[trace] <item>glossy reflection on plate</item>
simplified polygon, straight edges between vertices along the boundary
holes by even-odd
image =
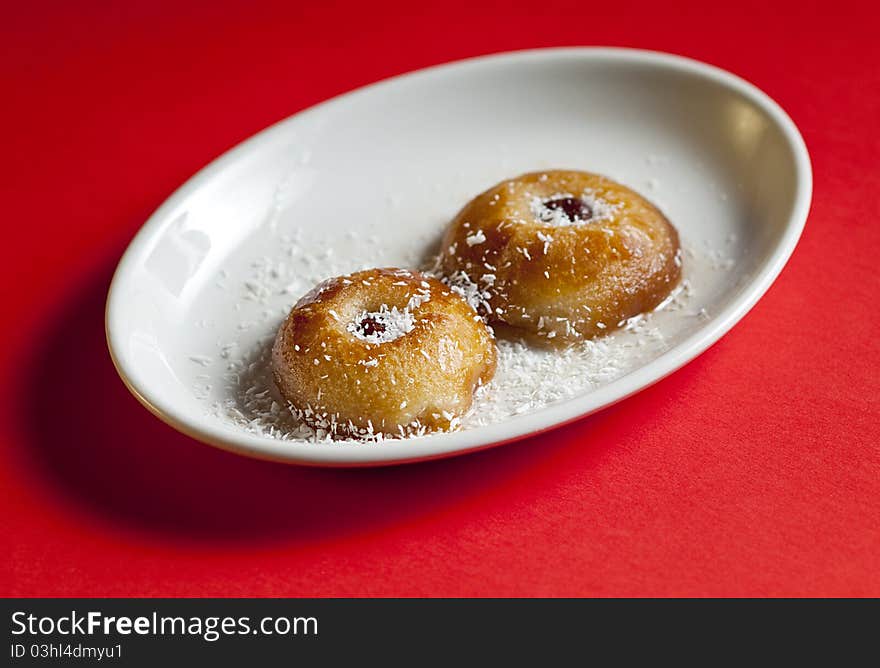
[[[700,354],[738,321],[769,287],[794,248],[806,218],[812,191],[808,153],[794,124],[774,102],[751,85],[716,68],[670,55],[619,49],[553,49],[497,55],[424,70],[361,89],[288,118],[233,149],[188,181],[151,216],[123,256],[111,286],[106,321],[110,351],[124,383],[157,416],[196,439],[249,456],[314,465],[373,465],[448,456],[515,440],[594,412],[648,386]],[[678,229],[682,237],[684,284],[661,308],[605,338],[562,352],[541,351],[508,341],[500,341],[498,374],[458,431],[410,439],[363,443],[314,441],[315,434],[299,427],[279,404],[267,370],[267,344],[292,304],[319,280],[373,266],[424,267],[447,224],[470,198],[497,182],[524,172],[556,167],[602,173],[638,191],[659,206]]]

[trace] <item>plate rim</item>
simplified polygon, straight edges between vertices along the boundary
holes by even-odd
[[[556,47],[502,52],[444,63],[393,76],[339,95],[299,111],[266,127],[218,156],[179,186],[145,221],[122,254],[109,286],[105,310],[105,334],[111,361],[127,389],[147,409],[166,424],[195,440],[235,453],[264,460],[312,466],[356,467],[398,464],[456,456],[517,441],[564,426],[610,406],[654,384],[705,352],[743,318],[769,289],[789,259],[804,229],[811,205],[813,181],[809,152],[798,128],[781,106],[755,85],[723,69],[686,57],[658,51],[613,47]],[[663,66],[702,76],[748,98],[774,121],[793,153],[795,165],[795,199],[784,230],[771,255],[742,289],[710,322],[643,366],[599,388],[527,414],[471,430],[432,435],[428,437],[363,444],[282,441],[228,428],[186,411],[179,411],[138,379],[137,366],[124,356],[115,306],[123,282],[144,247],[172,220],[171,212],[204,183],[228,164],[270,142],[286,125],[410,77],[421,77],[499,64],[503,65],[550,59],[614,61]]]

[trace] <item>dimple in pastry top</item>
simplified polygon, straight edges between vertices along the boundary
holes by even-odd
[[[443,239],[439,267],[449,281],[467,284],[483,298],[484,314],[490,322],[532,339],[566,344],[605,333],[621,325],[626,319],[653,308],[666,298],[681,278],[679,234],[657,207],[634,191],[603,176],[586,172],[554,170],[530,173],[500,183],[474,198],[452,221]]]
[[[413,271],[389,268],[364,271],[327,280],[299,300],[277,333],[272,355],[273,373],[277,387],[299,418],[316,429],[334,437],[406,436],[455,429],[471,405],[475,391],[493,377],[497,358],[493,336],[477,313],[459,294],[434,278]]]

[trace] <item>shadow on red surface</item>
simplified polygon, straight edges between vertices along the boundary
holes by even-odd
[[[207,447],[173,430],[147,412],[123,387],[106,350],[103,322],[105,298],[115,258],[60,311],[36,349],[35,358],[26,367],[27,375],[24,412],[33,445],[32,459],[44,479],[87,512],[136,530],[147,529],[183,539],[199,540],[276,539],[308,541],[373,530],[419,516],[448,509],[472,496],[499,490],[528,476],[533,479],[556,453],[577,451],[580,468],[594,460],[597,453],[613,445],[613,438],[603,438],[603,426],[619,408],[553,432],[553,436],[457,458],[404,466],[354,470],[313,469],[256,461]],[[51,415],[46,412],[46,401],[52,401]],[[580,438],[589,425],[589,439]]]

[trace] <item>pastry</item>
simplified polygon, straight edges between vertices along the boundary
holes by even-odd
[[[584,172],[558,170],[530,173],[500,183],[471,200],[452,221],[441,244],[440,271],[454,284],[468,283],[483,299],[484,313],[491,324],[533,340],[567,344],[609,332],[635,315],[652,309],[666,298],[681,278],[679,234],[657,207],[634,191],[603,176]]]
[[[275,383],[298,417],[320,432],[335,437],[351,438],[405,436],[455,429],[471,405],[475,391],[492,378],[497,360],[493,336],[484,323],[464,299],[438,280],[414,271],[388,268],[363,271],[325,281],[298,301],[277,333],[272,355]]]

